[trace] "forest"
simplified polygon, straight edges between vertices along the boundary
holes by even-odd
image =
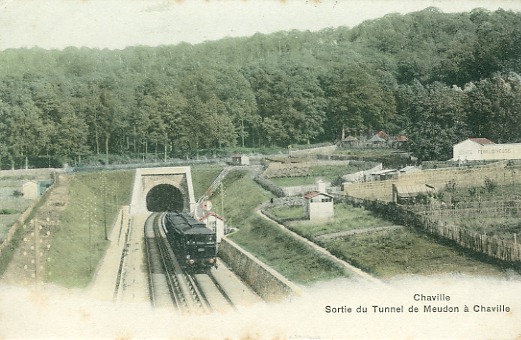
[[[216,153],[235,148],[287,147],[291,145],[340,141],[343,134],[363,137],[382,129],[390,135],[405,134],[409,140],[408,150],[420,160],[446,160],[452,156],[452,145],[470,136],[487,138],[500,143],[521,142],[521,38],[521,13],[503,10],[491,11],[477,9],[464,13],[444,13],[434,7],[407,14],[392,14],[352,27],[329,28],[317,32],[303,31],[288,31],[237,38],[229,38],[192,45],[187,43],[157,47],[135,46],[117,50],[68,47],[62,50],[26,49],[0,50],[0,168],[23,167],[24,159],[44,157],[62,162],[75,162],[89,155],[105,155],[107,163],[112,155],[163,154],[167,157],[186,157],[205,150]]]

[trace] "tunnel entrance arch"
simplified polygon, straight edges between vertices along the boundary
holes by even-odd
[[[160,184],[153,187],[148,193],[146,197],[146,202],[147,210],[151,212],[178,211],[184,211],[184,200],[183,193],[176,187],[172,185],[168,184]]]
[[[159,167],[157,168],[138,168],[135,173],[130,210],[130,215],[145,213],[176,210],[186,212],[191,212],[195,209],[196,203],[194,196],[190,167]]]

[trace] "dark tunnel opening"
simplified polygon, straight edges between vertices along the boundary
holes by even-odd
[[[179,189],[172,185],[166,184],[161,184],[152,188],[147,195],[146,199],[147,209],[152,212],[177,211],[183,211],[184,205],[182,192]]]

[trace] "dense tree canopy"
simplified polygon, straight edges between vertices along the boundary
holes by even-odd
[[[224,149],[235,146],[246,147],[278,146],[339,140],[345,132],[362,137],[382,129],[390,133],[405,133],[409,138],[411,151],[421,159],[446,159],[451,157],[451,145],[468,136],[487,137],[499,142],[521,142],[521,76],[521,13],[500,10],[493,13],[479,8],[468,13],[446,14],[432,7],[422,11],[405,15],[391,14],[379,19],[367,21],[354,28],[327,29],[317,32],[290,31],[244,38],[230,38],[195,45],[185,44],[155,47],[136,46],[120,50],[103,50],[69,47],[63,50],[11,49],[0,52],[0,167],[19,166],[27,157],[44,156],[69,161],[90,154],[114,154],[154,153],[163,157],[194,154],[203,149]]]

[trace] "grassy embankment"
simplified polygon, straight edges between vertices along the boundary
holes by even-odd
[[[224,199],[221,200],[221,190],[216,191],[212,199],[218,213],[222,214],[235,227],[240,230],[229,237],[289,279],[302,284],[309,284],[314,282],[348,275],[342,268],[325,257],[318,254],[307,245],[290,237],[271,222],[266,220],[254,212],[258,205],[270,199],[273,195],[263,189],[254,182],[246,171],[233,171],[224,179]]]
[[[349,237],[327,242],[324,244],[331,252],[364,270],[382,278],[388,278],[398,275],[416,275],[459,274],[501,276],[505,275],[504,270],[498,266],[478,260],[477,256],[463,250],[436,240],[426,234],[405,229],[399,229],[367,234],[355,235]]]
[[[200,197],[204,195],[206,191],[215,179],[220,173],[223,169],[223,166],[211,165],[198,165],[191,167],[192,180],[193,184],[194,194],[196,200]]]
[[[318,242],[332,253],[352,264],[378,277],[387,278],[398,275],[409,275],[413,274],[426,275],[456,273],[502,276],[505,272],[500,266],[481,261],[474,255],[452,246],[440,240],[435,239],[426,234],[406,229],[400,229],[352,235],[328,241]],[[317,236],[335,232],[386,226],[393,224],[376,216],[367,210],[340,203],[335,205],[335,222],[316,223],[297,219],[304,219],[303,207],[291,207],[272,209],[270,212],[296,232],[312,240]]]
[[[107,227],[107,231],[109,235],[120,207],[130,203],[131,187],[134,171],[115,171],[73,175],[70,179],[70,195],[68,204],[59,218],[59,227],[54,233],[49,254],[50,260],[47,265],[47,275],[46,280],[66,287],[85,287],[90,281],[98,263],[105,251],[109,241],[105,240],[105,222]]]
[[[131,189],[134,171],[117,171],[113,172],[102,172],[86,174],[78,174],[71,177],[69,202],[60,219],[60,226],[54,235],[49,256],[51,260],[48,264],[48,274],[46,280],[68,287],[84,287],[89,284],[93,273],[104,253],[108,243],[105,239],[105,215],[107,223],[107,231],[110,235],[112,226],[120,207],[130,203]],[[201,196],[223,168],[207,165],[192,167],[192,176],[198,179],[194,181],[194,190],[196,198]],[[107,208],[105,213],[105,202]]]
[[[301,235],[310,239],[319,235],[351,230],[390,226],[392,223],[376,216],[371,212],[362,208],[356,208],[344,203],[335,204],[335,217],[333,221],[323,222],[313,222],[305,219],[303,207],[297,206],[271,209],[270,212],[280,220],[284,222],[287,226]]]

